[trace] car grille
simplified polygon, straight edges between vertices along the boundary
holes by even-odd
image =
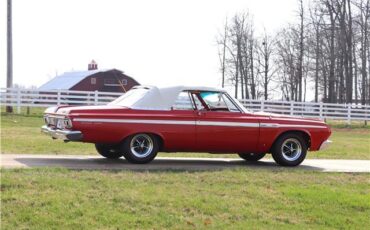
[[[70,119],[69,119],[65,117],[59,117],[50,115],[46,115],[45,117],[44,115],[44,120],[46,125],[49,126],[54,127],[59,129],[63,129],[67,127],[70,128],[72,125]]]

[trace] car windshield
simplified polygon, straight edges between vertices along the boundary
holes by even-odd
[[[235,105],[235,104],[237,100],[234,100],[226,95],[226,93],[220,92],[201,92],[200,95],[211,111],[223,111],[236,112],[240,112],[239,108]],[[236,104],[240,107],[244,110],[243,106],[239,104]]]
[[[126,93],[108,104],[109,105],[117,105],[126,107],[130,107],[143,98],[143,97],[148,91],[148,89],[144,88],[140,88],[136,89],[132,89],[130,90]]]

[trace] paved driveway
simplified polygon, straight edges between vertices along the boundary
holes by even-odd
[[[283,167],[277,165],[271,160],[262,160],[258,162],[246,162],[243,160],[227,158],[185,158],[175,157],[177,158],[158,157],[151,163],[142,165],[138,164],[129,164],[125,159],[113,160],[106,159],[98,156],[74,155],[33,155],[27,154],[21,155],[1,154],[1,167],[6,168],[17,168],[22,167],[26,168],[39,167],[63,167],[73,169],[94,169],[105,170],[109,169],[122,170],[128,169],[129,170],[217,170],[227,168],[261,168],[275,170]],[[300,169],[327,172],[370,172],[370,160],[334,160],[312,159],[306,159],[300,166],[289,169],[294,170]]]

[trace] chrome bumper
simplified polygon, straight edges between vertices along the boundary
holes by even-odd
[[[82,140],[83,136],[81,132],[80,131],[76,131],[62,130],[54,129],[50,128],[45,125],[41,127],[41,131],[46,134],[50,136],[54,139],[61,139],[67,141],[78,141]]]
[[[326,149],[331,145],[332,141],[328,140],[327,140],[323,142],[320,147],[319,150],[325,150]]]

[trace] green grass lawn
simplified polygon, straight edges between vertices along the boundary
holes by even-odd
[[[171,171],[145,171],[141,172],[123,171],[96,171],[57,169],[47,169],[26,169],[2,170],[1,197],[2,207],[1,229],[8,229],[180,229],[201,229],[205,228],[220,229],[322,229],[363,229],[370,224],[370,197],[369,174],[330,173],[312,172],[290,169],[263,170],[239,169],[203,172]]]
[[[1,153],[38,154],[97,154],[92,144],[78,143],[65,143],[59,140],[53,140],[40,132],[40,128],[43,124],[43,120],[39,113],[32,114],[28,116],[22,115],[8,115],[3,113],[1,119]],[[308,158],[322,158],[345,159],[370,159],[370,130],[369,126],[363,128],[359,123],[355,123],[353,127],[349,128],[340,123],[333,123],[333,133],[330,139],[335,143],[330,148],[324,151],[312,152],[308,154]],[[239,157],[234,154],[223,154],[191,153],[160,153],[159,156],[204,157]]]

